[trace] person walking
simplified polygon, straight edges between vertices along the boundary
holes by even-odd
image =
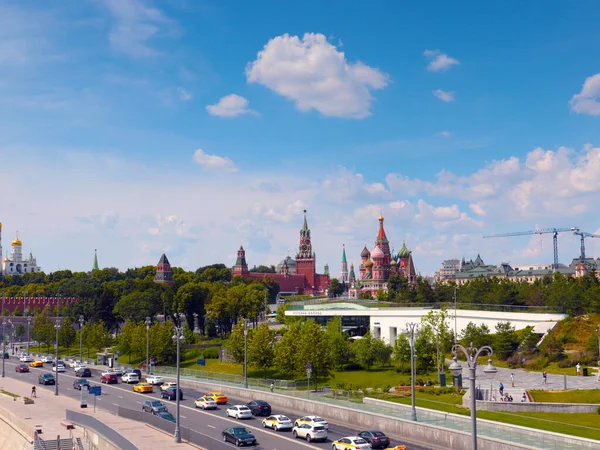
[[[36,386],[34,386],[36,385],[32,386],[31,393],[31,398],[36,398]]]
[[[504,390],[504,386],[502,382],[500,382],[499,385],[499,392],[501,396],[503,396]]]
[[[274,390],[274,383],[271,383],[270,386],[270,390],[272,394]]]
[[[576,365],[576,375],[579,376],[580,376],[581,366],[579,362]]]
[[[546,385],[547,383],[547,373],[545,370],[542,375],[543,377],[543,384]]]
[[[515,375],[516,374],[512,373],[510,375],[511,382],[511,386],[514,387],[515,387]]]

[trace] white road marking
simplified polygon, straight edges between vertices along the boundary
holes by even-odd
[[[188,418],[186,416],[180,415],[181,418],[186,419]]]
[[[115,406],[121,406],[119,404],[115,403],[112,404]]]
[[[210,425],[207,426],[214,429],[217,427]]]
[[[141,404],[143,404],[139,401],[136,401],[136,403]]]
[[[121,399],[122,399],[125,397],[121,396],[117,396]]]

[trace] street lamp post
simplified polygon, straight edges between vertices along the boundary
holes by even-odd
[[[148,374],[150,373],[150,369],[149,350],[149,330],[152,322],[150,317],[146,317],[145,323],[147,332],[147,336],[146,357],[146,370]]]
[[[415,363],[415,338],[418,333],[418,323],[406,323],[406,333],[409,339],[410,346],[411,350],[411,394],[412,398],[411,405],[412,406],[411,413],[411,418],[413,421],[417,421],[416,407],[415,388],[415,380],[416,376]]]
[[[57,317],[56,319],[56,323],[54,326],[55,330],[56,328],[55,349],[56,347],[55,356],[55,386],[54,395],[58,395],[59,374],[58,369],[59,352],[58,351],[58,343],[59,331],[61,327],[60,318],[61,317]]]
[[[27,312],[27,319],[26,317],[27,323],[27,353],[28,357],[30,353],[30,327],[32,318],[28,315],[30,311],[26,310]]]
[[[9,344],[11,345],[9,345],[12,349],[12,353],[14,356],[14,330],[15,328],[13,323],[10,318],[9,320],[8,318],[8,325],[10,329],[9,336],[10,341]]]
[[[486,353],[490,356],[487,366],[483,370],[486,376],[491,379],[497,372],[497,368],[493,366],[491,358],[493,351],[490,346],[483,346],[478,349],[471,345],[468,349],[459,344],[455,344],[452,350],[454,355],[452,363],[449,368],[456,377],[462,372],[462,366],[457,359],[458,349],[465,355],[470,374],[469,377],[470,384],[471,406],[472,441],[472,449],[477,450],[477,434],[476,411],[476,395],[475,388],[477,361],[478,357]]]
[[[81,364],[82,362],[82,333],[84,322],[84,316],[82,315],[80,315],[78,320],[80,327],[80,356],[79,360]]]
[[[177,353],[176,359],[177,364],[176,395],[176,424],[174,436],[174,443],[181,443],[180,424],[180,343],[185,340],[183,333],[183,327],[175,327],[174,334],[172,338],[176,343]]]
[[[248,384],[247,365],[247,346],[248,326],[247,319],[244,319],[244,388],[248,389]]]
[[[3,318],[2,325],[2,373],[1,375],[3,379],[5,376],[5,357],[6,349],[5,328],[7,324],[7,322],[5,318]]]

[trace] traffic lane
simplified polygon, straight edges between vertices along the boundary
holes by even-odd
[[[192,429],[221,442],[222,437],[221,432],[226,428],[237,425],[244,425],[256,436],[258,443],[257,449],[298,449],[315,448],[315,446],[307,444],[301,441],[296,441],[289,435],[277,435],[260,428],[260,421],[255,419],[242,422],[233,419],[211,414],[193,407],[193,399],[187,397],[181,404],[181,425]],[[142,403],[145,398],[151,397],[160,399],[159,393],[149,394],[142,394],[133,392],[132,385],[120,384],[104,385],[102,396],[97,397],[97,406],[115,414],[118,406],[136,410],[141,409]],[[80,391],[72,389],[72,380],[78,378],[66,372],[59,374],[59,392],[77,400],[81,397]],[[26,380],[36,386],[38,373],[51,371],[47,369],[31,368],[29,373],[17,373],[13,371],[7,371],[8,376],[14,376],[19,379]],[[175,413],[175,402],[165,401],[171,413]],[[54,385],[39,386],[49,393],[53,393]],[[93,398],[88,397],[88,407],[92,407]]]

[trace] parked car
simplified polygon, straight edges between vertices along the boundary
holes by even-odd
[[[122,382],[125,383],[138,383],[140,380],[139,376],[136,373],[132,372],[128,372],[123,374],[122,378]]]
[[[117,384],[118,382],[118,378],[116,374],[110,373],[106,373],[101,376],[100,381],[101,383],[112,384]]]
[[[263,427],[267,428],[267,427],[271,428],[276,431],[285,430],[289,430],[293,428],[292,422],[287,416],[283,415],[271,415],[264,419],[263,419],[262,423]]]
[[[166,411],[160,411],[162,412],[158,412],[156,415],[161,418],[169,421],[175,423],[176,421],[175,417],[170,413]]]
[[[163,398],[169,400],[176,400],[177,391],[179,394],[179,399],[182,400],[183,398],[183,393],[181,389],[173,388],[169,388],[164,390],[161,392],[161,398]]]
[[[305,423],[301,423],[293,428],[292,433],[295,438],[302,438],[307,440],[307,442],[316,441],[323,441],[327,440],[328,434],[328,430],[324,426],[320,425]]]
[[[85,367],[78,367],[75,371],[75,376],[80,377],[91,377],[92,375],[91,371],[89,368]]]
[[[215,391],[205,395],[205,397],[209,397],[214,399],[213,400],[218,404],[225,404],[228,402],[228,398],[224,393]]]
[[[43,367],[43,362],[40,360],[36,360],[34,361],[29,363],[29,366],[32,367]]]
[[[225,429],[222,433],[223,441],[233,443],[237,446],[246,445],[256,445],[257,443],[255,436],[244,427],[235,426]]]
[[[20,373],[29,372],[29,366],[26,364],[20,364],[15,367],[15,371]]]
[[[151,375],[147,377],[146,378],[146,382],[151,384],[154,385],[162,385],[164,382],[164,378],[160,376],[155,375]]]
[[[160,387],[161,391],[165,390],[169,388],[173,388],[177,387],[177,383],[173,382],[164,382]]]
[[[46,355],[41,357],[41,361],[44,363],[53,363],[54,359],[53,356],[49,355]]]
[[[271,407],[266,401],[260,400],[253,400],[246,404],[250,409],[253,415],[258,416],[271,416]]]
[[[84,378],[78,378],[80,379],[75,379],[73,382],[73,388],[77,390],[82,390],[82,388],[89,388],[90,384],[88,380]]]
[[[20,362],[28,363],[33,361],[34,360],[31,356],[27,355],[23,355],[19,358]]]
[[[194,403],[196,408],[199,408],[204,410],[213,409],[217,409],[217,404],[212,398],[206,397],[201,397],[194,401]]]
[[[227,408],[226,413],[226,417],[232,417],[238,419],[247,419],[252,418],[252,414],[250,409],[245,405],[234,405]]]
[[[168,412],[167,406],[162,402],[158,400],[145,400],[142,405],[142,411],[148,412],[156,415],[160,412]]]
[[[360,437],[356,436],[351,436],[347,437],[344,437],[337,440],[332,443],[332,450],[340,450],[357,449],[355,450],[364,449],[371,449],[370,445],[367,441]]]
[[[388,448],[390,443],[390,439],[382,432],[378,430],[367,430],[365,431],[361,431],[356,435],[366,440],[370,444],[372,449],[380,448],[384,449]]]
[[[138,383],[133,386],[133,390],[134,392],[145,393],[151,393],[155,391],[153,391],[153,387],[151,384],[143,382],[139,382],[141,383]]]
[[[49,385],[54,385],[56,381],[55,382],[55,378],[52,374],[48,373],[43,373],[38,376],[38,384]]]
[[[301,418],[295,420],[294,425],[294,426],[298,426],[299,424],[306,423],[313,425],[320,425],[325,427],[325,429],[328,429],[328,423],[322,418],[318,416],[305,416]]]

